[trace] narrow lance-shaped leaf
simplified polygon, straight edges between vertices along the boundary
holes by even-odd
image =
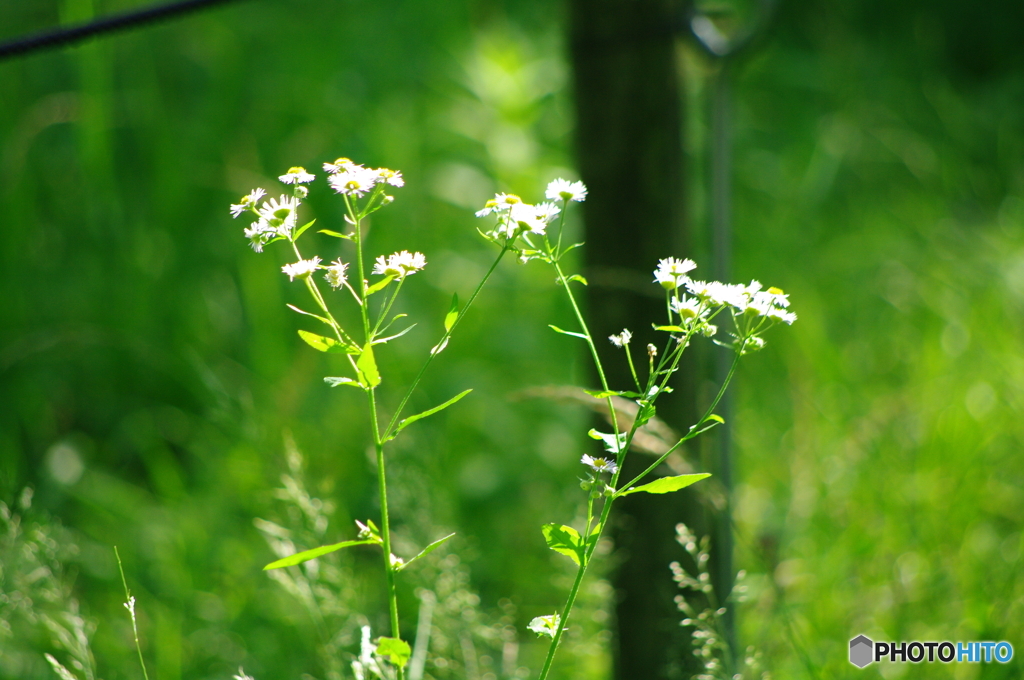
[[[434,414],[452,405],[460,400],[474,390],[468,389],[453,397],[444,403],[420,413],[414,415],[402,420],[397,426],[395,430],[395,434],[416,421]]]
[[[590,396],[601,399],[613,396],[618,396],[636,399],[642,396],[640,393],[631,391],[596,390],[583,389],[583,391]]]
[[[584,339],[587,339],[587,336],[583,334],[575,332],[567,331],[553,325],[549,324],[549,327],[553,329],[555,332]]]
[[[299,330],[298,334],[308,345],[322,352],[327,352],[357,354],[359,350],[346,344],[341,343],[331,338],[322,336],[303,330]]]
[[[444,543],[456,535],[455,532],[433,542],[423,549],[422,551],[398,568],[399,571],[408,567],[417,560],[425,556],[439,547]]]
[[[298,313],[315,318],[328,325],[332,325],[330,321],[326,318],[303,310],[289,303],[285,303],[289,308]]]
[[[377,640],[377,648],[375,652],[378,656],[385,657],[394,665],[400,668],[404,668],[408,662],[411,655],[411,649],[409,644],[399,638],[382,637]]]
[[[588,282],[582,275],[576,274],[568,277],[568,282],[576,281],[581,283],[585,286],[588,286]]]
[[[381,338],[374,340],[372,344],[375,345],[384,344],[391,340],[395,339],[404,335],[410,331],[417,324],[413,324],[405,329],[397,333],[387,337]]]
[[[582,541],[578,532],[572,527],[550,523],[542,526],[542,532],[549,548],[555,551],[568,556],[579,566]]]
[[[356,363],[356,366],[360,374],[361,382],[365,388],[373,388],[381,383],[381,378],[375,360],[371,344],[367,343],[363,348],[362,352]]]
[[[268,570],[292,566],[314,559],[326,554],[345,548],[358,545],[375,544],[375,540],[352,540],[307,550],[281,559],[266,565],[263,569]]]
[[[352,240],[352,237],[341,233],[329,230],[323,229],[325,230],[318,230],[318,233],[324,234],[330,236],[341,239]]]
[[[296,240],[308,229],[316,222],[316,218],[308,223],[299,228],[296,232],[293,237],[293,241]]]
[[[357,387],[362,387],[362,385],[356,380],[346,377],[325,377],[324,380],[329,386],[334,387],[341,385],[349,385]]]
[[[680,490],[711,476],[709,473],[698,473],[661,478],[647,484],[618,492],[614,496],[619,497],[639,492],[643,492],[657,494],[661,494],[673,492]]]
[[[458,296],[456,292],[453,296],[451,304],[448,312],[446,315],[444,322],[444,327],[446,332],[451,330],[459,315]]]
[[[392,275],[385,276],[385,278],[369,287],[366,291],[366,295],[367,297],[385,288],[396,278]]]

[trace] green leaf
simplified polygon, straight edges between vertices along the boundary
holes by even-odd
[[[618,441],[616,444],[616,436],[611,433],[601,433],[592,428],[588,432],[588,436],[596,440],[603,441],[606,451],[617,454],[622,451],[625,447],[628,437],[627,433],[620,433],[618,436]]]
[[[307,550],[281,559],[266,565],[263,569],[268,570],[297,565],[303,562],[311,560],[332,552],[345,548],[358,545],[372,544],[376,542],[372,540],[352,540]]]
[[[641,427],[646,424],[649,420],[655,416],[656,412],[656,408],[654,404],[642,402],[635,419],[636,427]]]
[[[542,532],[549,548],[555,551],[568,556],[578,565],[580,565],[582,547],[582,540],[578,532],[571,527],[552,523],[543,525]]]
[[[365,296],[367,297],[383,289],[389,285],[394,279],[394,275],[390,275],[373,285],[367,288]]]
[[[586,279],[582,275],[576,274],[568,277],[568,281],[577,281],[581,283],[585,286],[589,285]]]
[[[389,341],[397,338],[402,336],[410,331],[417,324],[413,324],[396,334],[382,338],[374,340],[372,344],[375,345],[383,344]]]
[[[591,390],[585,389],[582,391],[591,396],[601,399],[613,396],[620,396],[635,399],[642,396],[639,392],[625,391],[599,390]]]
[[[406,568],[419,559],[425,556],[456,535],[455,532],[433,542],[426,547],[419,553],[407,562],[398,568],[399,571]]]
[[[286,303],[286,306],[298,313],[315,318],[328,325],[334,327],[331,323],[327,318],[311,313],[305,311],[289,303]]]
[[[337,238],[349,240],[352,240],[350,236],[344,234],[329,230],[319,230],[318,233],[328,235]]]
[[[387,657],[392,664],[401,668],[405,667],[411,655],[411,649],[408,643],[398,638],[382,637],[377,640],[377,648],[375,652],[378,656]]]
[[[447,313],[444,321],[444,325],[446,332],[451,330],[459,315],[458,297],[456,292],[453,296],[451,304],[448,313]]]
[[[660,478],[647,484],[621,491],[614,496],[619,497],[638,492],[661,494],[673,492],[680,490],[711,476],[709,473],[700,473]]]
[[[668,325],[664,326],[654,326],[654,330],[683,333],[687,332],[686,329],[676,325]]]
[[[307,344],[321,352],[328,352],[357,354],[359,350],[330,338],[314,334],[303,330],[299,330],[298,334]]]
[[[325,377],[324,380],[329,386],[334,387],[341,385],[351,385],[357,387],[362,387],[362,385],[357,381],[347,377]]]
[[[578,337],[583,339],[587,339],[587,336],[583,334],[564,330],[553,325],[549,324],[549,327],[553,329],[557,333]]]
[[[704,421],[711,420],[721,424],[725,424],[725,420],[721,417],[715,414],[710,414]]]
[[[292,241],[296,240],[309,228],[316,222],[316,218],[308,223],[299,228],[294,235]]]
[[[381,383],[381,377],[378,370],[373,353],[371,344],[365,345],[361,354],[356,363],[356,367],[360,375],[360,382],[367,388],[373,388]]]
[[[453,397],[444,403],[425,411],[402,420],[397,426],[395,430],[395,434],[414,422],[438,412],[452,405],[460,400],[474,390],[468,389]]]

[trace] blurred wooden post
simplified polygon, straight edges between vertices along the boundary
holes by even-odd
[[[581,177],[590,189],[584,212],[590,314],[594,335],[603,336],[628,328],[634,332],[634,356],[639,365],[646,364],[646,343],[658,340],[650,324],[665,317],[663,294],[652,282],[658,258],[691,255],[685,226],[680,78],[676,66],[676,41],[683,14],[679,0],[570,0],[570,49],[574,74],[577,156]],[[673,599],[678,593],[667,566],[682,554],[674,539],[676,522],[684,521],[702,532],[701,513],[691,492],[663,496],[635,495],[618,501],[611,531],[621,561],[612,579],[617,594],[616,617],[615,677],[625,680],[683,677],[695,670],[689,641]],[[695,372],[690,364],[680,372],[675,401],[665,401],[658,414],[679,429],[695,421]],[[627,389],[632,383],[622,352],[605,343],[600,345],[612,388]],[[650,460],[639,453],[626,462],[626,476],[639,473]]]

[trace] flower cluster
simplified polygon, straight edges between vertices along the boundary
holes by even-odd
[[[733,345],[743,352],[759,349],[765,344],[760,334],[776,322],[791,324],[797,319],[796,315],[788,310],[789,304],[788,296],[779,288],[763,289],[758,280],[747,284],[727,284],[715,281],[707,282],[690,278],[689,273],[697,267],[690,259],[667,258],[660,260],[654,272],[654,281],[666,290],[670,324],[662,329],[674,329],[698,333],[712,338],[719,329],[709,321],[727,308],[734,321]],[[619,345],[613,336],[612,341]]]
[[[544,235],[548,225],[561,211],[554,203],[544,203],[535,205],[526,203],[517,195],[501,193],[487,202],[482,210],[476,212],[477,218],[493,214],[498,216],[498,222],[495,228],[487,234],[492,240],[510,240],[524,233]]]
[[[378,256],[371,274],[389,276],[400,280],[423,269],[426,264],[425,256],[418,252],[412,254],[404,250],[386,257]]]
[[[360,197],[379,186],[389,185],[395,187],[401,187],[405,184],[400,172],[385,168],[370,169],[355,163],[347,158],[340,158],[331,163],[326,163],[322,166],[329,176],[328,181],[330,185],[337,193],[349,196]]]
[[[239,203],[230,206],[230,211],[233,217],[237,218],[244,212],[251,212],[259,218],[243,231],[256,252],[262,252],[263,246],[272,241],[282,239],[293,239],[297,224],[298,208],[302,199],[297,195],[281,195],[279,199],[271,198],[258,206],[259,199],[266,195],[265,189],[257,188],[241,199]],[[291,175],[285,175],[281,177],[291,177]]]
[[[514,241],[521,236],[532,247],[529,236],[545,236],[549,225],[561,214],[564,207],[571,201],[581,202],[586,198],[587,190],[582,182],[570,182],[564,179],[556,179],[549,183],[545,194],[548,201],[537,204],[530,204],[523,201],[518,195],[505,193],[496,194],[494,198],[487,201],[483,209],[476,212],[476,217],[497,216],[497,223],[491,231],[483,233],[485,237],[494,242],[515,248]],[[524,259],[531,259],[540,251],[528,250]],[[557,205],[554,201],[562,201],[562,206]]]

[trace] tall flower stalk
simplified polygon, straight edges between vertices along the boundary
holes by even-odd
[[[515,195],[497,194],[477,216],[497,215],[498,223],[490,232],[480,232],[488,239],[516,252],[522,262],[538,260],[552,267],[558,284],[568,297],[578,330],[565,330],[551,325],[553,331],[585,341],[600,383],[599,390],[585,390],[589,395],[606,401],[612,433],[604,433],[591,429],[588,436],[602,443],[607,456],[596,457],[586,453],[581,459],[586,475],[580,485],[586,493],[586,520],[581,528],[557,524],[544,524],[541,531],[549,548],[572,559],[578,570],[561,611],[531,620],[529,629],[552,640],[539,679],[547,679],[582,583],[616,500],[632,493],[662,494],[678,491],[711,475],[705,473],[662,477],[644,483],[682,444],[724,422],[714,412],[734,375],[739,358],[764,346],[763,333],[777,322],[791,324],[796,318],[782,289],[763,289],[756,280],[745,286],[693,280],[688,275],[697,266],[689,259],[666,258],[659,261],[653,279],[665,292],[666,322],[653,324],[655,330],[666,334],[661,347],[649,343],[646,348],[646,373],[637,370],[632,353],[632,332],[626,329],[609,337],[612,344],[624,350],[633,384],[622,390],[610,387],[593,335],[577,300],[572,284],[588,284],[580,274],[566,274],[562,258],[580,243],[563,247],[564,217],[569,204],[585,200],[588,191],[582,183],[558,179],[547,186],[547,202],[531,206]],[[668,385],[692,339],[699,336],[716,339],[720,331],[713,322],[725,317],[732,328],[715,343],[730,347],[735,355],[729,373],[701,418],[642,473],[624,483],[620,476],[637,431],[655,417],[657,399],[672,388]],[[638,408],[629,429],[620,432],[616,398],[634,399]],[[558,215],[557,235],[547,231]]]
[[[234,217],[249,213],[257,218],[244,232],[257,253],[270,243],[287,240],[297,260],[282,267],[283,273],[305,285],[316,308],[311,312],[289,305],[294,311],[317,320],[329,328],[328,336],[300,330],[300,338],[317,351],[345,354],[351,374],[324,378],[328,386],[352,386],[365,392],[377,468],[380,527],[373,520],[357,521],[357,538],[304,551],[267,564],[265,570],[293,566],[340,549],[364,544],[381,547],[391,634],[371,641],[367,631],[360,656],[352,665],[356,676],[393,674],[402,680],[412,650],[402,638],[396,584],[399,573],[455,535],[441,537],[407,560],[393,554],[391,523],[388,500],[386,444],[396,438],[404,428],[455,403],[472,391],[468,389],[432,409],[401,419],[405,407],[433,359],[445,349],[453,332],[509,248],[505,244],[463,308],[455,295],[444,319],[444,333],[429,353],[416,377],[406,388],[390,418],[382,417],[379,389],[384,380],[377,363],[374,348],[403,336],[413,325],[393,333],[392,326],[407,315],[391,313],[407,278],[423,270],[427,263],[423,253],[404,251],[376,257],[371,270],[367,254],[365,218],[394,201],[388,191],[405,185],[400,172],[384,168],[370,169],[344,158],[324,164],[329,186],[345,200],[348,233],[320,229],[325,236],[346,240],[353,244],[355,280],[350,277],[351,262],[344,262],[339,258],[326,265],[319,256],[304,258],[297,241],[316,221],[299,226],[298,210],[316,176],[297,166],[278,178],[292,188],[291,193],[262,201],[267,192],[256,189],[229,208]],[[318,273],[333,291],[347,293],[358,309],[360,327],[354,331],[343,328],[331,310],[334,298],[321,290]]]

